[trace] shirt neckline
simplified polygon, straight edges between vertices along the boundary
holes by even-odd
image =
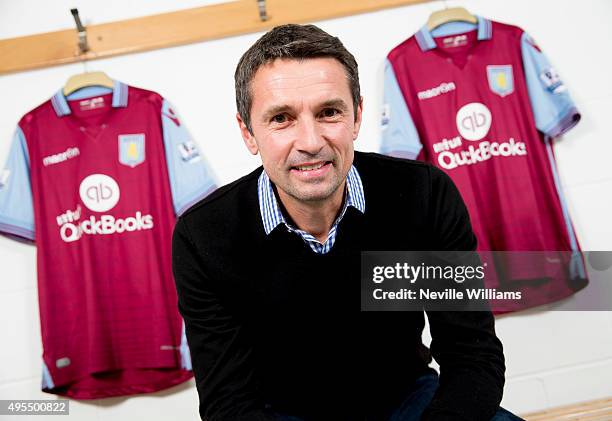
[[[286,226],[289,230],[299,234],[308,241],[317,241],[312,235],[289,224],[283,214],[277,199],[273,188],[273,184],[264,169],[258,179],[258,194],[260,213],[265,233],[268,235],[278,226],[282,224]],[[347,175],[346,186],[347,191],[342,210],[335,222],[330,230],[330,234],[334,231],[346,212],[350,205],[365,214],[365,199],[362,181],[357,169],[352,165]]]
[[[434,32],[436,36],[448,36],[460,33],[465,32],[465,27],[458,32],[456,31],[444,31],[444,33],[440,33],[440,29],[449,24],[445,24],[439,28],[437,28],[432,31],[428,29],[427,25],[423,25],[415,35],[415,38],[421,50],[424,52],[437,48],[437,45],[434,39]],[[477,28],[477,40],[479,41],[492,39],[492,24],[490,20],[477,15],[477,22],[475,26],[472,24],[464,24],[472,27]],[[454,22],[449,23],[454,25]]]
[[[112,108],[127,107],[128,103],[128,85],[119,81],[115,80],[112,91]],[[68,103],[68,99],[64,96],[62,88],[55,93],[51,99],[51,103],[58,117],[66,116],[73,114]],[[95,92],[92,96],[98,95]],[[75,94],[71,94],[70,96]]]

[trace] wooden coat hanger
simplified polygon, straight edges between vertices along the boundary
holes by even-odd
[[[88,72],[86,66],[86,59],[84,55],[89,49],[86,29],[82,24],[77,9],[71,9],[71,12],[74,18],[76,24],[79,37],[78,45],[80,54],[83,60],[84,68],[84,72],[70,77],[63,88],[63,94],[66,96],[82,88],[92,86],[100,86],[113,89],[114,85],[114,81],[106,74],[100,71]]]
[[[82,88],[92,86],[100,86],[108,88],[114,88],[114,80],[105,73],[101,71],[96,71],[94,72],[86,72],[74,75],[69,78],[63,88],[63,94],[66,96]]]
[[[436,28],[444,24],[457,21],[462,22],[467,22],[475,24],[478,22],[477,18],[464,8],[462,7],[456,7],[452,8],[447,8],[437,11],[433,12],[429,17],[426,24],[429,31],[431,31]]]

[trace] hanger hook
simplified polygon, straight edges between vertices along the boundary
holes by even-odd
[[[72,8],[71,12],[76,24],[78,35],[78,44],[80,56],[90,50],[88,43],[87,36],[87,29],[83,26],[79,16],[78,8]]]
[[[263,22],[268,20],[266,4],[266,1],[264,0],[257,0],[259,11],[259,16],[261,21]]]

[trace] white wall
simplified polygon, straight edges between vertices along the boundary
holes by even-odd
[[[607,0],[513,0],[465,0],[458,3],[477,13],[499,21],[518,24],[531,33],[558,69],[583,114],[583,121],[556,145],[560,173],[576,228],[584,250],[612,250],[612,225],[608,219],[612,212],[612,164],[612,144],[606,124],[612,105],[612,86],[609,82],[609,70],[612,66],[612,26],[612,3]],[[612,312],[563,312],[537,310],[498,318],[497,329],[505,347],[507,362],[507,382],[503,405],[520,413],[586,400],[612,396]],[[159,92],[173,102],[208,158],[222,183],[226,183],[256,167],[259,160],[250,156],[242,144],[234,119],[233,71],[239,56],[262,34],[253,34],[175,48],[96,61],[89,64],[89,70],[103,70],[116,79]],[[53,397],[40,392],[41,351],[36,289],[35,248],[0,237],[0,267],[3,275],[0,284],[0,399],[48,399]],[[358,59],[365,102],[364,120],[357,149],[375,151],[378,147],[378,104],[380,100],[382,63],[387,52],[417,30],[425,21],[429,13],[442,7],[442,2],[435,2],[322,22],[321,27],[341,38]],[[161,0],[143,2],[78,0],[46,2],[33,0],[0,1],[0,38],[4,38],[72,27],[69,7],[79,7],[84,23],[98,23],[177,9],[176,2]],[[124,420],[140,417],[152,420],[173,419],[197,419],[197,394],[191,382],[166,391],[146,396],[71,403],[71,419]],[[82,65],[74,64],[0,77],[0,161],[4,161],[15,125],[22,115],[48,98],[73,74],[82,71]],[[180,7],[195,7],[212,1],[183,1]]]

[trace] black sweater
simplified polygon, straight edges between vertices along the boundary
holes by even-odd
[[[259,211],[257,181],[262,168],[220,189],[191,208],[177,221],[173,242],[173,265],[179,300],[179,309],[184,318],[200,402],[200,415],[204,421],[273,420],[272,410],[312,420],[354,420],[383,421],[401,403],[414,380],[426,372],[432,355],[441,366],[440,386],[423,419],[430,420],[489,420],[496,411],[502,396],[505,369],[502,345],[495,335],[493,315],[487,312],[428,312],[432,338],[431,353],[422,343],[424,312],[360,312],[360,250],[475,250],[476,244],[465,205],[452,181],[440,170],[422,163],[356,152],[354,163],[363,181],[366,206],[365,215],[350,206],[338,228],[336,242],[328,254],[316,255],[300,237],[280,226],[266,236]]]

